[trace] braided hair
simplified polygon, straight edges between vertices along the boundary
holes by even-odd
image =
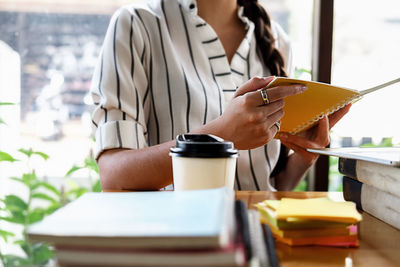
[[[272,34],[271,25],[271,21],[269,16],[263,7],[259,4],[257,0],[237,0],[238,5],[243,6],[243,15],[253,22],[255,26],[255,34],[257,45],[257,50],[259,54],[260,54],[265,66],[269,69],[272,75],[278,76],[282,76],[286,77],[287,74],[284,68],[284,61],[283,57],[279,51],[275,46],[275,40]]]
[[[265,66],[269,69],[272,75],[286,77],[287,74],[284,68],[284,59],[279,50],[275,46],[275,40],[272,34],[271,25],[271,21],[269,16],[263,7],[259,4],[257,0],[237,0],[237,4],[244,7],[243,14],[255,24],[255,34],[257,45],[257,52],[260,54]],[[277,177],[275,176],[287,166],[289,149],[281,143],[281,148],[277,164],[270,175],[272,177]]]

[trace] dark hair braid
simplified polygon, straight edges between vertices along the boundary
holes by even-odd
[[[244,7],[243,14],[255,24],[255,34],[257,45],[257,50],[260,54],[265,66],[269,68],[271,75],[282,76],[286,78],[287,74],[284,68],[284,58],[274,44],[275,40],[272,34],[271,27],[271,21],[269,16],[263,7],[255,0],[237,0],[238,4]],[[270,175],[272,177],[277,177],[275,176],[287,166],[289,149],[281,143],[281,151],[279,155],[277,164]]]
[[[287,76],[286,72],[284,68],[284,61],[283,57],[279,51],[274,44],[275,40],[272,34],[271,27],[271,21],[269,16],[263,7],[259,4],[257,0],[236,0],[239,5],[244,7],[244,15],[255,24],[255,35],[258,48],[257,50],[261,55],[263,61],[266,67],[268,67],[272,75],[281,76]]]

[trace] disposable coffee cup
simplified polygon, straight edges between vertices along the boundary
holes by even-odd
[[[183,134],[176,137],[176,146],[170,149],[170,156],[172,157],[173,171],[174,189],[178,191],[183,190],[193,190],[226,187],[233,189],[236,163],[238,152],[234,147],[233,143],[213,135],[187,134]]]

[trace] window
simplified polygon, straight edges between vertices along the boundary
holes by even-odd
[[[400,76],[398,64],[400,57],[399,47],[400,43],[400,22],[399,3],[395,0],[371,1],[353,0],[355,1],[335,0],[335,7],[334,34],[333,52],[332,83],[338,85],[359,90],[366,89],[387,81],[395,79]],[[332,146],[358,146],[364,143],[371,143],[379,146],[384,138],[392,138],[391,143],[400,144],[400,125],[398,117],[400,113],[400,106],[398,102],[400,98],[400,84],[396,84],[369,95],[353,105],[349,113],[333,128],[332,139]],[[339,176],[333,175],[331,181],[333,187],[339,187],[341,183]],[[390,144],[390,140],[386,144]]]
[[[90,98],[88,94],[91,78],[111,15],[118,7],[131,1],[102,1],[101,4],[94,0],[74,1],[59,0],[50,2],[41,0],[23,1],[5,0],[0,2],[0,102],[12,102],[18,105],[0,107],[1,117],[8,125],[0,125],[0,150],[13,153],[19,148],[29,148],[46,153],[51,157],[42,167],[40,162],[36,163],[38,175],[53,178],[62,178],[74,164],[82,163],[85,157],[89,156],[92,144],[90,115],[91,111]],[[2,166],[0,178],[12,176],[15,171],[15,167]]]

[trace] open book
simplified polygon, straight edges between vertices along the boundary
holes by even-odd
[[[276,77],[267,87],[268,88],[280,85],[299,84],[304,84],[309,88],[303,93],[285,98],[285,105],[283,109],[285,114],[281,121],[281,127],[280,131],[284,132],[288,132],[292,134],[296,134],[310,128],[325,115],[329,115],[333,113],[346,105],[359,99],[364,95],[395,83],[400,82],[400,78],[393,80],[366,90],[360,91],[318,82],[280,77]]]

